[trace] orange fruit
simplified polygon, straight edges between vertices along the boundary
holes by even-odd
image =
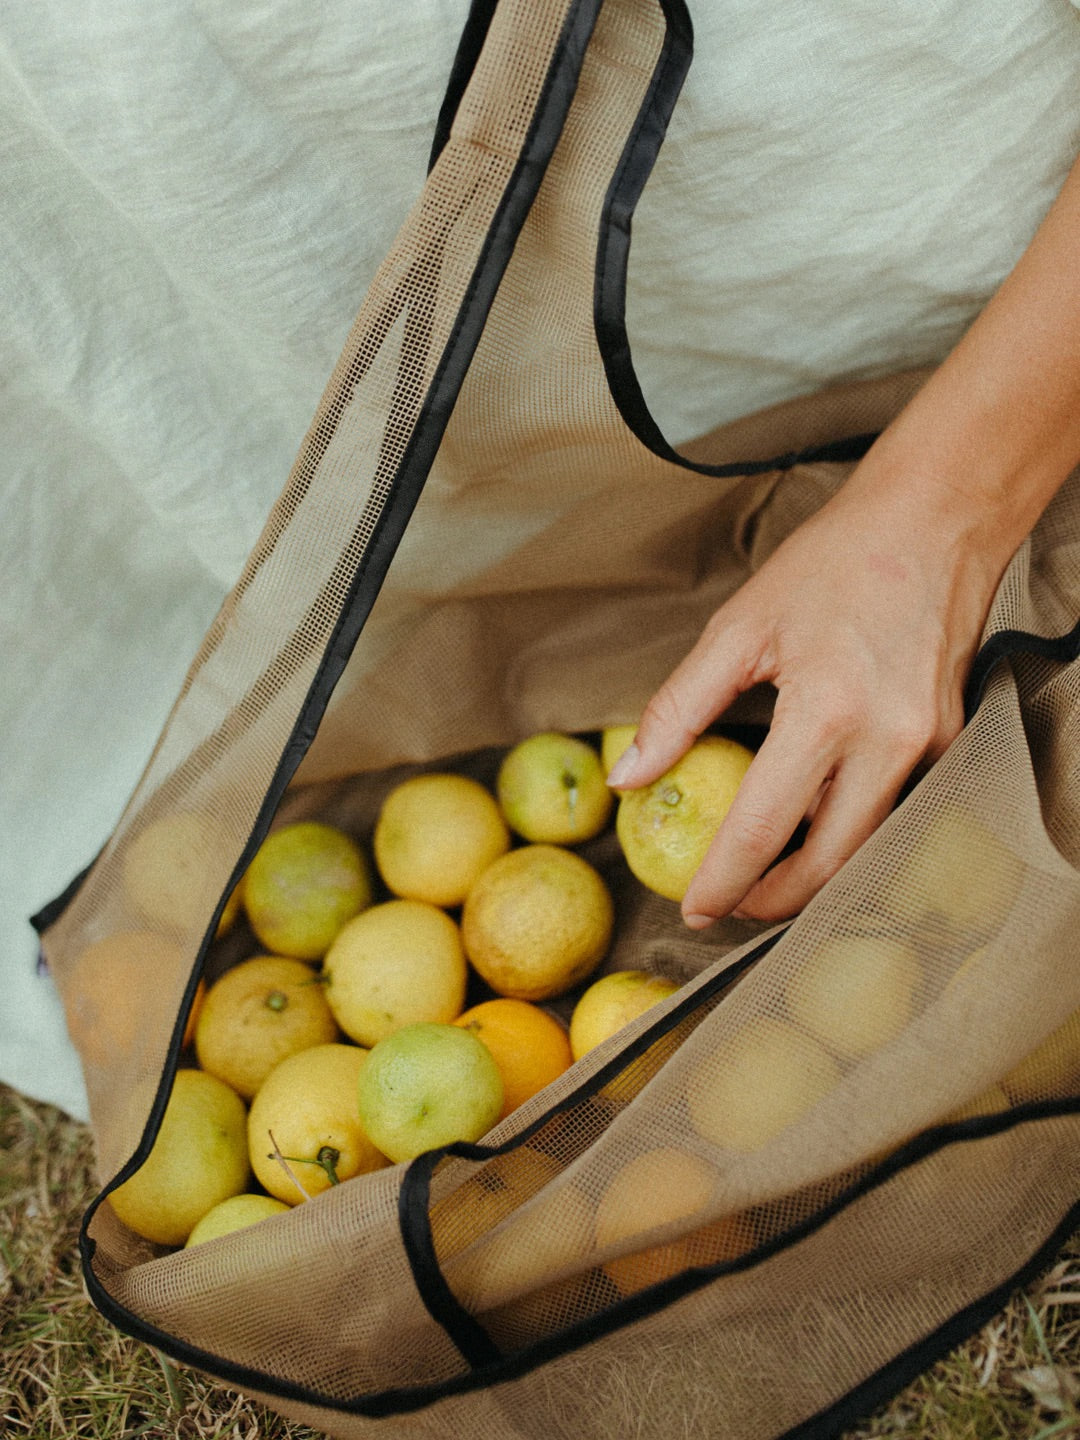
[[[501,1119],[553,1081],[569,1067],[573,1059],[566,1030],[554,1017],[530,1002],[502,997],[477,1004],[460,1015],[454,1023],[469,1030],[487,1046],[497,1065],[503,1081],[504,1098]]]
[[[462,932],[466,953],[476,970],[498,994],[536,1002],[562,994],[591,974],[606,953],[614,927],[614,910],[611,896],[599,873],[576,853],[556,846],[537,843],[508,852],[489,866],[467,895],[462,917]]]
[[[343,926],[323,961],[326,1000],[340,1027],[354,1040],[369,1047],[406,1024],[426,1021],[449,1024],[461,1013],[466,995],[467,965],[458,926],[446,912],[423,900],[397,899],[370,907]]]
[[[88,947],[59,982],[69,1034],[86,1065],[105,1067],[140,1049],[153,1030],[169,1028],[176,1015],[169,1016],[165,1008],[174,976],[178,978],[185,962],[181,947],[151,931],[120,931],[96,941]]]
[[[251,1099],[274,1067],[287,1056],[309,1047],[338,1040],[339,1032],[314,969],[302,961],[281,956],[258,956],[238,964],[219,978],[207,993],[195,1029],[195,1048],[200,1067],[231,1085],[244,1098]]]
[[[689,1221],[705,1211],[717,1181],[717,1173],[711,1165],[694,1154],[669,1146],[647,1151],[631,1160],[618,1172],[602,1196],[596,1213],[595,1236],[597,1247],[611,1246],[677,1221]],[[714,1264],[744,1252],[752,1242],[750,1228],[742,1217],[725,1217],[717,1221],[699,1225],[684,1236],[610,1259],[603,1267],[625,1296],[694,1266]]]

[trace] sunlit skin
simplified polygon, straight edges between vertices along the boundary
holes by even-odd
[[[684,921],[699,929],[730,913],[772,922],[799,911],[882,822],[915,769],[938,759],[963,727],[962,691],[995,590],[1012,556],[1080,458],[1080,165],[1075,165],[1053,206],[1014,269],[950,355],[863,458],[838,493],[795,532],[709,621],[697,643],[648,702],[632,746],[609,775],[609,783],[625,790],[649,784],[676,762],[701,732],[751,686],[767,680],[778,690],[772,727],[681,903]],[[773,864],[804,818],[811,822],[799,849]]]

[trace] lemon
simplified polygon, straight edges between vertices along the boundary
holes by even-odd
[[[253,1100],[247,1122],[247,1141],[252,1167],[259,1182],[278,1200],[292,1206],[352,1177],[385,1167],[388,1159],[375,1147],[362,1124],[357,1104],[357,1086],[369,1052],[357,1046],[333,1043],[313,1047],[286,1058],[271,1072]]]
[[[344,923],[372,902],[370,870],[362,851],[348,835],[334,827],[317,822],[302,822],[281,827],[266,838],[252,861],[244,879],[243,902],[252,928],[260,943],[273,952],[303,959],[320,959]]]
[[[637,731],[636,724],[620,724],[603,729],[601,740],[601,762],[605,776],[609,774],[614,765],[633,741]]]
[[[748,1023],[738,1034],[706,1058],[688,1086],[687,1101],[692,1124],[699,1135],[717,1146],[743,1152],[754,1152],[799,1119],[840,1082],[840,1070],[835,1060],[821,1044],[789,1024],[770,1017],[758,1017]]]
[[[496,1062],[503,1082],[504,1097],[502,1119],[561,1075],[571,1065],[573,1058],[566,1030],[553,1016],[529,1001],[501,997],[476,1004],[457,1018],[456,1024],[469,1030],[487,1046]]]
[[[268,1196],[246,1193],[228,1198],[212,1208],[196,1225],[186,1241],[186,1247],[190,1247],[249,1226],[272,1215],[288,1211],[290,1207],[278,1199]]]
[[[431,773],[415,776],[401,783],[385,797],[376,823],[373,845],[377,867],[388,888],[398,896],[423,900],[441,907],[459,906],[473,883],[490,863],[510,847],[510,836],[494,796],[477,781],[457,774]]]
[[[559,1175],[561,1166],[555,1158],[524,1145],[489,1160],[459,1187],[432,1205],[431,1212],[432,1240],[440,1263],[469,1246],[498,1224],[544,1186]]]
[[[136,834],[124,853],[122,870],[125,889],[142,917],[165,928],[182,932],[208,919],[219,897],[214,876],[226,839],[219,825],[205,813],[190,811],[163,815]]]
[[[867,1055],[892,1041],[911,1020],[922,972],[919,960],[913,949],[902,941],[882,936],[840,936],[829,938],[810,954],[788,985],[786,1000],[791,1017],[840,1056],[851,1058]]]
[[[726,737],[706,736],[699,739],[667,773],[649,785],[622,793],[616,819],[616,831],[630,870],[645,886],[666,898],[681,902],[731,804],[754,755],[749,749]]]
[[[576,844],[597,835],[608,821],[614,798],[605,781],[605,773],[595,749],[580,739],[557,732],[541,732],[517,744],[505,755],[497,774],[496,791],[501,808],[512,829],[528,841],[561,844]]]
[[[158,1134],[146,1162],[108,1197],[117,1218],[144,1238],[166,1246],[182,1246],[198,1221],[219,1202],[246,1190],[250,1176],[246,1138],[246,1114],[242,1099],[222,1081],[197,1069],[178,1070]]]
[[[906,921],[931,915],[943,919],[960,932],[987,934],[1001,926],[1019,891],[1023,877],[1022,863],[979,819],[953,806],[933,816],[925,831],[883,891],[883,899],[891,911]]]
[[[950,1123],[992,1114],[1000,1113],[1010,1108],[1009,1097],[1000,1085],[991,1085],[945,1117],[944,1123]]]
[[[352,1038],[368,1048],[403,1025],[424,1021],[450,1023],[460,1014],[465,1001],[467,965],[458,926],[444,911],[424,901],[397,899],[371,907],[346,924],[328,951],[323,966],[327,1002],[340,1027]]]
[[[679,990],[678,983],[642,970],[627,970],[610,973],[593,982],[583,993],[573,1011],[570,1024],[570,1043],[574,1059],[578,1059],[660,1001]]]
[[[215,939],[222,939],[232,931],[243,906],[243,877],[229,894],[221,913],[215,934]]]
[[[1059,1098],[1076,1093],[1077,1083],[1080,1079],[1080,1011],[1077,1011],[1001,1079],[1001,1084],[1014,1103]]]
[[[382,1152],[396,1162],[410,1160],[420,1153],[459,1141],[476,1141],[496,1123],[503,1109],[503,1087],[497,1066],[488,1048],[468,1030],[450,1024],[418,1023],[396,1030],[372,1048],[359,1078],[359,1113],[369,1136]]]
[[[446,1276],[459,1300],[474,1312],[495,1307],[540,1287],[587,1262],[592,1249],[592,1208],[586,1196],[572,1185],[564,1183],[509,1214],[502,1224],[446,1265]]]
[[[308,1047],[337,1040],[339,1033],[318,976],[309,964],[283,956],[257,956],[243,962],[226,972],[208,989],[195,1026],[195,1050],[201,1068],[223,1080],[245,1098],[250,1099],[274,1067],[287,1056]]]
[[[614,910],[610,894],[598,872],[576,853],[552,845],[524,845],[499,858],[485,871],[467,897],[462,915],[462,932],[466,953],[481,977],[500,995],[535,1001],[561,995],[591,974],[606,953],[613,932]]]

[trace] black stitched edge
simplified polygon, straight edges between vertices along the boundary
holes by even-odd
[[[509,1381],[667,1307],[670,1303],[728,1273],[748,1269],[813,1233],[864,1193],[950,1143],[964,1144],[1039,1120],[1080,1113],[1080,1098],[1064,1101],[1031,1103],[994,1116],[983,1116],[936,1127],[918,1135],[820,1213],[736,1260],[681,1273],[527,1348],[442,1382],[424,1386],[402,1387],[342,1400],[224,1359],[159,1330],[116,1304],[88,1268],[87,1277],[92,1301],[114,1325],[176,1359],[242,1388],[335,1411],[377,1418],[419,1411],[447,1398]],[[1078,1201],[1023,1265],[936,1330],[893,1359],[827,1409],[780,1436],[776,1440],[824,1440],[869,1413],[998,1312],[1010,1293],[1040,1269],[1080,1223],[1080,1205]]]
[[[986,640],[974,659],[965,688],[964,697],[965,721],[969,721],[980,704],[992,671],[1001,660],[1014,654],[1029,654],[1052,661],[1066,663],[1080,658],[1080,620],[1070,631],[1057,637],[1042,637],[1032,633],[1014,629],[998,631]]]
[[[463,95],[472,76],[493,18],[498,0],[472,0],[466,22],[454,58],[446,92],[437,118],[428,167],[429,174],[450,136],[451,128]]]
[[[346,600],[265,797],[249,840],[234,870],[233,882],[242,874],[264,836],[283,793],[311,743],[335,685],[350,656],[426,480],[506,266],[563,126],[601,0],[575,0],[568,10],[523,148],[494,216],[456,320],[370,540],[354,576]],[[158,1131],[179,1059],[184,1017],[193,998],[201,966],[228,895],[227,889],[203,940],[174,1029],[162,1075],[139,1145],[131,1158],[94,1199],[85,1214],[79,1240],[88,1287],[97,1295],[102,1293],[89,1266],[94,1247],[87,1230],[101,1201],[145,1161]],[[127,1313],[113,1301],[110,1318]]]
[[[600,223],[594,280],[594,327],[609,390],[623,420],[639,441],[660,458],[697,473],[723,478],[790,469],[795,464],[834,460],[858,460],[869,449],[877,434],[868,433],[759,461],[741,461],[712,465],[689,461],[668,443],[649,411],[633,363],[625,319],[627,275],[633,213],[653,167],[693,55],[693,26],[684,0],[659,0],[667,25],[665,40],[645,98],[606,195]]]

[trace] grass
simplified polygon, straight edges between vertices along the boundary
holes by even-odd
[[[90,1305],[84,1293],[75,1243],[81,1213],[92,1192],[90,1134],[55,1109],[0,1086],[0,1432],[5,1440],[281,1440],[314,1440],[317,1432],[295,1425],[114,1330]],[[1016,1294],[997,1317],[844,1440],[903,1435],[920,1440],[1062,1440],[1080,1436],[1080,1234],[1034,1284]]]

